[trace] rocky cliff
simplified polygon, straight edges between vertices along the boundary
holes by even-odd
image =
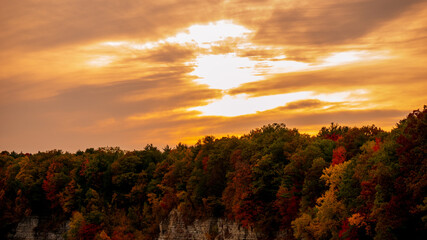
[[[176,209],[171,211],[168,218],[159,225],[160,231],[158,240],[253,240],[262,239],[259,235],[250,229],[243,228],[239,224],[223,219],[210,218],[205,220],[195,220],[192,224],[188,225],[185,224],[180,213]],[[279,233],[275,239],[286,239],[285,233]]]
[[[190,225],[186,225],[181,214],[178,210],[174,209],[170,213],[168,218],[159,225],[160,232],[157,240],[255,240],[262,239],[259,235],[250,229],[243,228],[237,223],[220,218],[211,218],[203,220],[196,220]],[[30,216],[21,221],[17,226],[15,231],[8,235],[8,240],[65,240],[64,234],[68,229],[68,222],[59,225],[59,227],[54,230],[45,230],[44,222],[49,221],[48,219],[45,219],[38,216]],[[286,239],[285,234],[281,233],[275,239]]]
[[[68,223],[66,222],[62,224],[57,228],[53,231],[49,230],[44,230],[43,224],[47,221],[49,221],[49,219],[42,218],[38,216],[29,216],[23,220],[17,225],[16,230],[8,235],[8,239],[13,240],[64,240],[64,234],[68,228]]]

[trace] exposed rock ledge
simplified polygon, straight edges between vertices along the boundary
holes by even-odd
[[[8,235],[8,239],[13,240],[64,240],[63,234],[67,231],[68,227],[68,223],[63,224],[55,231],[51,231],[45,232],[39,230],[40,226],[43,221],[49,221],[46,219],[41,218],[38,216],[29,216],[20,222],[17,226],[15,232]]]
[[[182,217],[178,210],[174,209],[170,213],[168,218],[160,224],[159,228],[160,232],[158,240],[256,240],[261,239],[254,231],[242,227],[237,223],[223,219],[210,218],[205,220],[195,220],[191,225],[186,225]],[[8,240],[64,240],[64,234],[69,228],[69,222],[64,223],[55,231],[41,231],[40,228],[44,221],[48,221],[50,220],[35,216],[30,216],[21,221],[17,226],[15,232],[8,234]],[[285,234],[281,233],[275,239],[286,239]]]
[[[170,213],[168,218],[159,225],[160,231],[158,240],[256,240],[260,238],[253,230],[242,228],[239,224],[223,219],[218,219],[212,218],[204,220],[195,220],[190,226],[185,224],[181,215],[178,210],[174,209]],[[286,239],[284,234],[279,234],[275,239]]]

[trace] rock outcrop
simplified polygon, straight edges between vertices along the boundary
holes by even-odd
[[[182,215],[178,210],[174,209],[170,213],[168,218],[159,225],[160,232],[157,240],[256,240],[261,238],[257,233],[250,229],[243,228],[238,223],[220,218],[211,218],[203,220],[196,220],[191,224],[185,224]],[[65,240],[64,234],[68,229],[69,221],[62,224],[54,231],[50,230],[48,231],[42,230],[46,228],[41,226],[48,220],[37,216],[30,216],[21,221],[17,226],[15,231],[7,236],[9,240]],[[277,235],[276,239],[286,239],[286,236],[282,233]]]
[[[54,231],[44,231],[40,229],[40,225],[47,220],[39,217],[40,216],[29,216],[21,221],[17,226],[15,232],[9,234],[8,239],[13,240],[64,240],[64,234],[68,228],[68,223],[64,223],[58,228]]]
[[[239,224],[223,219],[210,218],[205,220],[195,220],[192,224],[188,225],[185,224],[181,215],[178,210],[174,209],[170,213],[168,218],[160,224],[160,232],[158,240],[257,240],[258,238],[257,234],[250,229],[243,228]]]

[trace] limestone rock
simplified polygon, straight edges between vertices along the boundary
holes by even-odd
[[[20,222],[18,224],[14,234],[9,234],[8,239],[13,240],[64,240],[63,234],[68,230],[68,222],[62,224],[60,228],[53,231],[43,232],[45,231],[39,231],[39,227],[42,222],[48,220],[35,216],[29,216],[24,219]]]
[[[183,220],[181,215],[178,210],[174,209],[170,213],[168,218],[160,224],[160,232],[158,240],[256,240],[257,236],[255,232],[244,228],[233,222],[223,219],[210,218],[205,220],[196,220],[190,225],[186,225]]]

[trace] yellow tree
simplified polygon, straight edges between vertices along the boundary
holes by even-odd
[[[299,218],[293,221],[292,224],[294,231],[294,236],[297,238],[304,238],[308,239],[312,238],[317,239],[338,239],[338,233],[343,220],[346,219],[347,215],[345,205],[339,200],[337,198],[338,185],[340,184],[347,166],[350,164],[350,160],[346,162],[332,165],[324,170],[321,179],[324,180],[329,188],[321,197],[317,199],[317,203],[314,209],[308,213],[302,213]]]

